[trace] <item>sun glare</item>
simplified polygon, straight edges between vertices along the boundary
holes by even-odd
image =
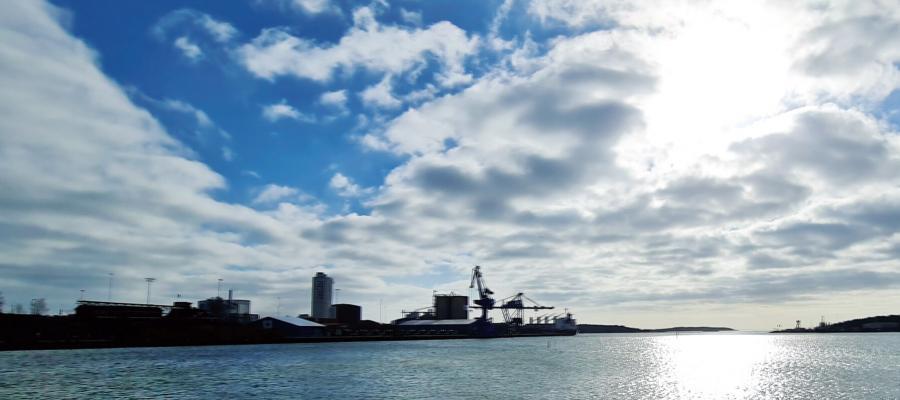
[[[741,340],[735,340],[734,335],[681,335],[656,338],[664,357],[668,360],[668,371],[664,371],[659,378],[667,381],[665,386],[673,388],[676,393],[670,393],[674,398],[711,399],[744,398],[761,391],[761,366],[779,350],[772,337],[764,335],[741,335]]]
[[[778,19],[761,6],[748,5],[726,14],[718,10],[684,11],[683,25],[671,33],[670,39],[658,41],[658,55],[659,91],[644,108],[647,122],[647,140],[655,147],[666,149],[671,165],[677,168],[693,163],[699,156],[722,153],[730,143],[753,134],[743,129],[757,120],[779,110],[785,91],[790,65],[787,50],[789,34]]]

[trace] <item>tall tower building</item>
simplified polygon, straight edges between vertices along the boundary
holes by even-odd
[[[331,311],[333,287],[333,279],[322,272],[318,272],[312,279],[312,297],[311,316],[314,318],[331,318]]]

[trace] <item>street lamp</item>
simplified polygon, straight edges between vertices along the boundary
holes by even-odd
[[[223,279],[221,278],[218,279],[217,293],[217,297],[221,298],[221,285],[223,281]]]
[[[150,302],[151,284],[157,279],[149,277],[148,278],[144,278],[147,283],[147,297],[146,304],[150,304]]]
[[[108,272],[109,277],[108,286],[108,302],[111,301],[111,292],[112,288],[113,280],[114,273],[110,272],[109,274]]]

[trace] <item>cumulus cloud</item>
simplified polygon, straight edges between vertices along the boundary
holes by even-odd
[[[346,90],[337,90],[323,93],[319,99],[319,103],[323,105],[336,108],[340,110],[346,110],[347,97]]]
[[[843,186],[868,180],[881,180],[891,177],[899,166],[895,157],[899,142],[891,135],[885,135],[878,121],[857,111],[838,109],[832,105],[819,109],[804,109],[793,111],[792,126],[789,132],[782,133],[774,132],[768,135],[735,143],[731,148],[746,160],[755,162],[747,166],[769,169],[783,174],[792,172],[808,179],[815,179]]]
[[[398,308],[400,298],[389,293],[429,293],[421,288],[400,288],[376,275],[359,273],[341,265],[367,265],[365,252],[350,252],[346,244],[326,245],[328,237],[306,239],[304,232],[327,231],[329,226],[355,225],[360,218],[337,216],[325,221],[320,205],[282,202],[264,211],[215,200],[211,193],[227,187],[224,178],[192,157],[192,152],[173,137],[146,111],[134,105],[122,89],[100,71],[94,51],[67,33],[53,17],[59,13],[51,5],[25,1],[8,7],[0,18],[0,33],[5,39],[0,45],[0,82],[6,89],[0,95],[0,153],[5,167],[0,170],[0,187],[20,189],[0,191],[0,268],[4,276],[4,293],[8,299],[46,297],[50,303],[64,308],[76,297],[68,292],[83,287],[89,293],[105,292],[107,272],[115,272],[113,300],[136,301],[142,298],[142,277],[157,277],[152,302],[166,302],[174,292],[195,299],[207,297],[205,281],[223,277],[253,301],[257,311],[274,310],[274,303],[266,299],[282,296],[297,311],[307,307],[305,296],[289,297],[315,271],[328,263],[327,271],[362,293],[388,292],[384,302]],[[261,200],[272,201],[292,189],[281,187],[265,191]],[[362,222],[361,232],[378,230],[383,222],[372,220]],[[384,241],[380,251],[401,253],[391,241]],[[410,257],[401,255],[399,265],[412,265]],[[395,267],[386,267],[385,274],[397,274]],[[358,233],[349,232],[345,237],[360,237]]]
[[[400,8],[400,15],[402,20],[407,23],[416,26],[422,26],[422,16],[421,12],[411,11],[404,9],[406,8]]]
[[[252,73],[258,77],[271,80],[281,76],[292,76],[322,82],[328,82],[337,71],[351,72],[359,70],[396,75],[418,68],[432,56],[441,66],[438,81],[447,86],[452,86],[471,78],[465,71],[464,60],[477,49],[477,39],[469,37],[463,30],[448,22],[441,22],[422,29],[409,29],[377,23],[373,9],[363,7],[354,11],[353,17],[354,25],[335,45],[323,45],[292,35],[287,28],[267,28],[251,42],[240,47],[237,51],[241,63]]]
[[[272,184],[268,184],[262,188],[253,200],[253,203],[262,205],[276,203],[286,199],[298,197],[301,193],[298,189],[291,187]]]
[[[333,175],[329,182],[329,187],[336,191],[341,197],[358,197],[362,195],[372,193],[372,188],[364,188],[355,183],[349,178],[339,172]]]
[[[314,118],[310,116],[300,112],[291,105],[287,104],[284,99],[280,102],[264,106],[262,112],[263,117],[270,122],[276,122],[282,119],[289,119],[307,122],[314,120]]]
[[[564,24],[579,27],[589,24],[611,23],[613,19],[610,15],[611,8],[613,9],[625,6],[624,2],[614,1],[609,1],[605,2],[595,1],[563,0],[536,0],[529,2],[528,9],[529,13],[535,16],[543,23],[551,23]]]
[[[238,30],[230,24],[226,22],[218,20],[207,14],[193,9],[182,8],[168,13],[159,19],[155,25],[151,28],[151,32],[159,39],[164,39],[173,30],[185,24],[189,24],[199,29],[216,41],[222,43],[228,42],[238,34]]]
[[[246,280],[249,292],[267,295],[295,291],[315,268],[325,266],[365,299],[388,294],[397,308],[418,306],[398,297],[428,298],[431,288],[465,288],[470,265],[488,260],[490,286],[498,293],[525,291],[541,301],[575,308],[582,320],[649,325],[680,322],[671,309],[700,310],[706,321],[759,329],[769,327],[778,314],[760,309],[763,303],[818,318],[820,305],[844,303],[881,313],[884,293],[900,285],[894,261],[900,252],[900,183],[895,173],[900,154],[896,131],[870,108],[890,87],[894,14],[863,5],[859,9],[765,4],[660,4],[612,2],[535,2],[529,12],[563,33],[538,45],[526,38],[510,38],[493,69],[452,94],[418,97],[418,103],[382,123],[373,118],[359,143],[402,160],[376,188],[365,188],[338,171],[327,183],[339,196],[364,198],[365,213],[326,214],[322,206],[304,205],[299,188],[270,184],[253,193],[252,208],[215,200],[210,194],[227,186],[223,178],[198,161],[98,70],[87,47],[64,32],[39,6],[17,2],[3,22],[4,46],[27,58],[0,63],[3,81],[0,156],[8,166],[0,171],[0,185],[22,190],[1,191],[0,262],[18,288],[77,277],[76,272],[128,263],[131,278],[166,273],[166,281],[187,285],[184,273]],[[340,71],[364,70],[384,75],[365,102],[382,107],[405,96],[392,93],[391,83],[433,56],[442,70],[466,74],[463,64],[478,42],[448,22],[410,30],[379,23],[369,8],[356,11],[353,26],[337,44],[326,45],[293,36],[286,29],[268,29],[238,52],[246,68],[263,79],[292,76],[324,82]],[[300,119],[301,113],[283,101],[273,104],[271,120]],[[87,102],[52,88],[76,86],[100,101]],[[345,104],[348,94],[337,91],[318,98],[322,106]],[[872,48],[861,48],[838,37],[847,33],[871,38]],[[33,29],[52,39],[35,47]],[[50,45],[58,58],[34,50]],[[240,273],[234,266],[254,266],[253,274]],[[874,17],[871,26],[847,22]],[[428,283],[407,285],[411,276]],[[726,311],[706,304],[730,304]],[[832,56],[833,67],[818,65]]]
[[[340,9],[331,4],[329,0],[292,0],[291,3],[294,7],[305,13],[313,15],[328,12],[339,12]]]
[[[392,94],[391,76],[386,76],[378,83],[367,88],[360,93],[360,97],[366,106],[391,109],[400,107],[403,103]]]
[[[318,16],[324,14],[341,14],[341,8],[334,2],[330,0],[258,0],[257,3],[263,4],[269,6],[273,6],[283,11],[296,11],[311,17]]]
[[[212,49],[213,45],[220,46],[229,42],[239,33],[231,24],[216,19],[205,13],[186,8],[182,8],[168,13],[162,17],[151,27],[150,32],[157,40],[165,42],[172,36],[177,36],[171,43],[182,55],[192,62],[196,62],[204,58],[206,54],[204,48],[208,50]]]
[[[752,66],[759,74],[748,91],[736,77],[746,67],[725,62],[715,53],[697,53],[716,68],[711,74],[682,68],[666,46],[700,52],[704,47],[735,45],[698,32],[727,32],[736,40],[766,46],[767,36],[744,36],[773,14],[798,15],[806,11],[794,8],[735,10],[724,12],[746,24],[734,26],[711,13],[702,21],[684,14],[606,3],[575,2],[538,5],[549,22],[552,12],[582,29],[593,24],[622,23],[639,29],[587,32],[556,41],[545,56],[530,55],[529,67],[486,76],[459,94],[443,97],[407,111],[361,141],[370,147],[412,157],[388,176],[383,192],[372,201],[374,214],[434,223],[435,237],[453,237],[460,242],[484,241],[482,246],[471,246],[466,253],[504,265],[548,265],[546,258],[562,257],[572,264],[592,267],[565,269],[592,284],[640,289],[633,285],[651,284],[656,291],[671,291],[674,302],[688,285],[699,299],[724,295],[711,287],[735,275],[761,286],[777,269],[786,282],[807,280],[818,271],[823,275],[863,258],[874,247],[889,255],[895,228],[879,229],[852,217],[836,221],[835,201],[847,207],[893,186],[898,150],[895,134],[875,118],[857,109],[822,103],[829,86],[782,85],[784,77],[796,75],[795,61],[776,54],[759,56],[769,64]],[[799,25],[770,28],[802,41],[821,15]],[[792,299],[784,284],[746,297],[742,301],[758,301],[766,296]],[[591,291],[588,284],[568,291],[567,301],[586,300],[576,293]],[[865,273],[877,275],[891,269],[884,263],[871,263]],[[728,282],[739,291],[752,289],[735,281]],[[463,238],[460,232],[480,232],[481,236]],[[859,62],[880,57],[875,49]],[[453,220],[452,228],[441,230],[440,223]],[[608,302],[628,302],[627,296]],[[753,46],[741,49],[754,55]],[[868,87],[850,89],[869,93]]]
[[[174,46],[181,51],[183,55],[193,62],[203,57],[203,52],[200,47],[193,43],[186,37],[183,36],[176,39],[173,43]]]

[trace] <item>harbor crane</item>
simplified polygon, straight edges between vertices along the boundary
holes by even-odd
[[[554,306],[542,306],[535,301],[529,298],[520,292],[520,293],[505,299],[501,300],[501,306],[496,308],[500,308],[503,314],[505,321],[512,330],[524,324],[524,311],[527,310],[534,310],[532,311],[554,309]],[[526,304],[525,301],[531,302],[531,305]]]
[[[513,296],[501,300],[500,306],[495,306],[496,300],[491,296],[495,293],[489,289],[485,283],[479,266],[475,266],[473,270],[470,288],[477,288],[479,298],[473,301],[476,305],[474,308],[481,308],[482,314],[479,320],[483,322],[488,322],[488,318],[489,310],[496,308],[501,309],[505,321],[510,330],[515,330],[524,323],[524,310],[535,310],[552,309],[555,307],[549,306],[543,306],[526,296],[521,292]],[[530,303],[526,305],[526,300]]]
[[[482,311],[481,321],[486,322],[488,321],[488,316],[489,310],[494,308],[495,300],[490,296],[495,293],[489,289],[484,282],[480,267],[476,265],[473,270],[470,286],[472,288],[477,287],[479,298],[473,301]]]

